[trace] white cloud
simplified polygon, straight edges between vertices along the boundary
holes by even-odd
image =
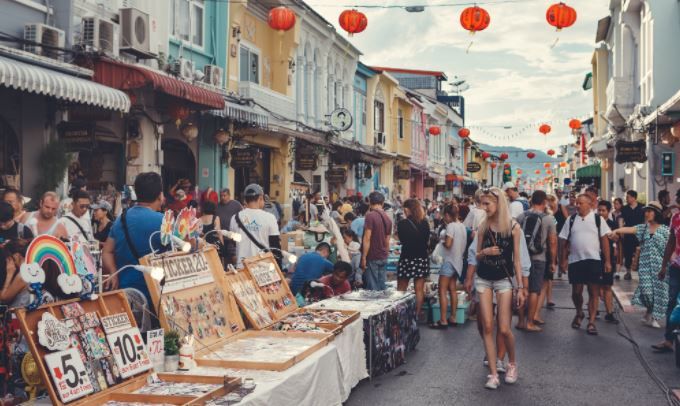
[[[491,14],[491,23],[488,29],[471,37],[460,25],[459,16],[463,7],[430,7],[423,13],[408,13],[401,9],[362,9],[369,21],[367,30],[348,39],[364,53],[362,61],[369,65],[438,70],[446,72],[450,79],[456,76],[466,79],[472,88],[465,93],[467,121],[470,125],[513,125],[513,130],[499,130],[491,127],[487,132],[495,135],[473,133],[473,138],[485,143],[531,147],[545,143],[545,149],[573,140],[565,121],[573,117],[585,118],[592,115],[592,93],[583,91],[581,87],[585,74],[591,70],[590,64],[598,19],[608,15],[608,0],[569,0],[569,4],[577,10],[578,18],[576,24],[557,33],[545,20],[545,11],[555,0],[537,0],[515,3],[481,5]],[[309,0],[310,4],[339,30],[338,17],[344,8],[337,6],[338,0]],[[546,142],[534,127],[510,140],[505,139],[527,125],[541,122],[552,123],[553,130]],[[361,0],[360,5],[409,4],[407,0]],[[438,5],[452,2],[423,0],[419,4]],[[472,40],[474,42],[469,53],[464,52]],[[558,36],[560,40],[555,47],[550,48]]]

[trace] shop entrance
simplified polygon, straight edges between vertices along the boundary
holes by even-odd
[[[196,161],[193,153],[186,143],[179,140],[168,139],[162,141],[163,163],[161,174],[166,191],[176,183],[180,179],[189,179],[193,185],[196,185]]]
[[[20,189],[21,154],[17,138],[15,132],[5,120],[0,117],[0,172],[3,188],[10,187]]]
[[[240,201],[245,187],[252,183],[256,183],[263,187],[266,194],[270,194],[271,161],[271,151],[266,148],[259,148],[258,158],[257,158],[255,167],[239,167],[234,169],[234,189],[232,192]]]

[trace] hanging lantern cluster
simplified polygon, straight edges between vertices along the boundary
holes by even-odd
[[[544,135],[546,135],[551,132],[552,129],[550,125],[546,124],[542,124],[539,128],[539,132]]]
[[[429,129],[429,134],[433,136],[439,136],[441,133],[441,128],[437,126],[431,126]]]
[[[190,114],[190,110],[187,106],[177,103],[171,103],[168,108],[168,113],[170,117],[174,119],[175,124],[178,129],[182,122],[188,118]]]
[[[546,13],[546,19],[548,23],[552,26],[556,27],[557,31],[572,26],[576,22],[577,16],[576,10],[562,2],[560,2],[549,7]]]
[[[339,23],[342,28],[347,31],[350,37],[356,34],[363,32],[367,27],[367,17],[362,13],[355,9],[347,10],[342,12],[339,18]]]
[[[268,25],[273,29],[278,31],[279,35],[283,35],[287,31],[288,31],[295,26],[296,18],[295,13],[290,9],[284,6],[279,6],[281,7],[276,7],[270,10],[268,16]]]
[[[462,138],[466,138],[470,136],[470,130],[467,128],[461,128],[458,132],[459,137]]]

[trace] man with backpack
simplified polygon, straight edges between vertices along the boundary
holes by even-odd
[[[610,232],[610,228],[600,215],[591,210],[592,205],[591,198],[585,194],[581,194],[576,198],[577,213],[569,217],[559,236],[562,249],[562,267],[566,269],[568,261],[568,273],[569,281],[572,286],[572,299],[576,310],[576,314],[571,325],[575,330],[579,328],[585,316],[583,312],[583,288],[587,284],[589,295],[588,309],[589,313],[589,320],[586,331],[590,335],[597,335],[598,331],[594,325],[599,301],[599,282],[603,268],[605,273],[611,273],[610,250],[609,241],[607,236]]]
[[[511,203],[509,207],[512,218],[516,219],[520,214],[529,209],[529,205],[527,199],[521,199],[517,186],[513,182],[509,181],[503,185],[503,190],[506,194]]]
[[[542,331],[535,318],[539,303],[539,298],[543,285],[548,256],[549,253],[551,271],[555,271],[557,259],[557,243],[556,222],[554,217],[546,213],[547,195],[543,190],[533,192],[531,199],[531,208],[518,216],[517,221],[521,226],[531,258],[531,270],[528,278],[524,278],[524,286],[528,286],[529,294],[528,306],[519,310],[519,320],[518,327],[530,332],[538,332]]]

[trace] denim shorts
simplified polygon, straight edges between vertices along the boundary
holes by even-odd
[[[476,277],[475,282],[475,288],[480,294],[488,289],[492,289],[495,293],[502,293],[513,290],[513,286],[511,282],[506,278],[494,281]]]
[[[450,262],[446,261],[442,264],[442,265],[439,271],[439,275],[441,276],[448,277],[453,277],[457,278],[461,275],[460,274]]]

